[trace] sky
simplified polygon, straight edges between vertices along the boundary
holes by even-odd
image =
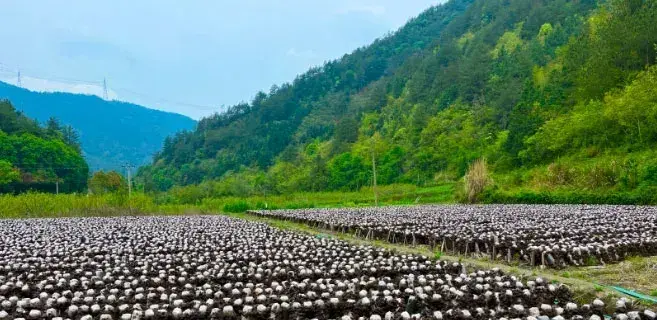
[[[103,80],[107,82],[108,98],[137,103],[151,108],[180,113],[198,119],[240,102],[249,102],[258,90],[267,91],[274,84],[289,82],[309,68],[340,57],[402,26],[405,22],[441,0],[141,0],[90,1],[86,0],[3,0],[0,15],[0,80],[16,85],[20,69],[22,86],[35,91],[59,91],[103,95]]]

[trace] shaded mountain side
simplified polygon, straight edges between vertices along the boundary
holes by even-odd
[[[9,99],[19,111],[23,111],[26,115],[44,123],[51,117],[59,119],[63,124],[70,125],[78,131],[83,152],[92,170],[107,169],[118,169],[123,163],[131,163],[136,166],[148,163],[152,159],[152,155],[160,149],[165,138],[180,131],[194,129],[195,121],[183,115],[155,110],[133,104],[116,101],[106,101],[95,96],[64,93],[43,93],[31,91],[0,82],[0,98]]]

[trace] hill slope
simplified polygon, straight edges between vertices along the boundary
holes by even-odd
[[[0,100],[0,193],[11,192],[19,193],[28,190],[38,190],[50,192],[82,192],[86,191],[88,173],[89,169],[81,154],[76,140],[64,130],[52,127],[44,128],[40,126],[33,120],[16,111],[12,105],[7,100]],[[56,182],[59,182],[57,191]]]
[[[9,99],[18,110],[22,111],[28,116],[44,124],[51,116],[59,119],[63,124],[70,125],[79,132],[81,145],[85,156],[92,170],[105,169],[118,169],[123,164],[127,162],[137,165],[142,165],[150,161],[154,153],[160,149],[165,138],[179,131],[193,129],[195,121],[182,115],[154,110],[133,104],[115,101],[105,101],[95,96],[64,93],[43,93],[30,91],[0,82],[0,98]]]
[[[228,112],[201,120],[196,131],[183,133],[167,141],[151,165],[139,172],[148,189],[165,190],[172,186],[205,183],[198,191],[207,194],[284,193],[299,190],[352,190],[372,183],[372,162],[378,166],[378,183],[412,183],[420,185],[436,183],[438,179],[459,180],[475,159],[487,157],[501,187],[535,186],[542,188],[574,187],[587,190],[610,189],[634,189],[657,181],[655,156],[657,117],[652,115],[657,96],[654,81],[655,44],[657,39],[657,0],[537,0],[453,0],[422,13],[397,32],[296,78],[292,83],[273,87],[269,93],[258,93],[251,103],[234,106]]]

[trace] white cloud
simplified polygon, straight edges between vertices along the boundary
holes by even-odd
[[[316,53],[312,50],[298,50],[295,48],[291,48],[285,53],[289,56],[300,58],[312,58],[316,56]]]
[[[22,76],[21,81],[22,87],[29,90],[41,92],[63,92],[79,94],[95,95],[103,98],[103,89],[102,85],[86,84],[79,84],[56,81],[29,77],[30,76]],[[17,77],[9,78],[5,76],[0,78],[1,81],[14,85],[17,85]],[[108,98],[111,100],[118,100],[118,96],[115,92],[108,88]]]
[[[353,5],[342,8],[339,12],[340,14],[361,13],[365,13],[377,16],[380,16],[386,13],[386,7],[379,5]]]

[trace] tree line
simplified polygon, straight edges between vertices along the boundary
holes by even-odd
[[[86,191],[89,168],[81,153],[78,133],[70,126],[60,124],[58,120],[52,118],[43,126],[16,110],[9,101],[4,100],[0,102],[0,192],[7,193],[16,193],[31,190],[51,192],[81,192]]]

